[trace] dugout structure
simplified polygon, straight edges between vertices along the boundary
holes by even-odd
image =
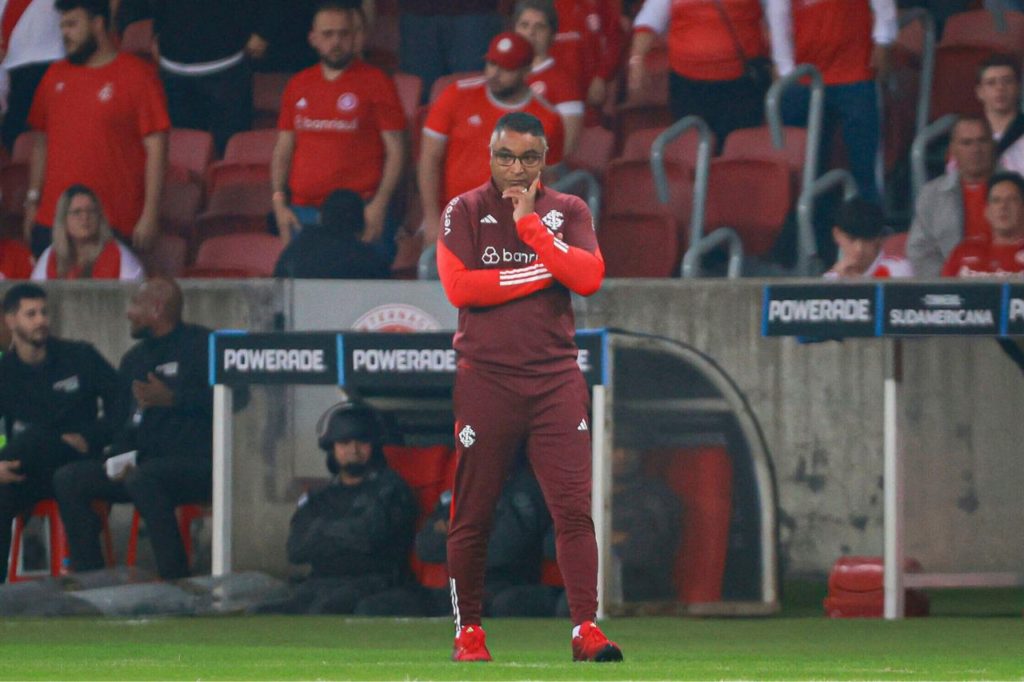
[[[612,330],[578,331],[579,364],[591,390],[593,457],[593,514],[599,549],[599,614],[606,615],[641,613],[732,615],[765,615],[778,611],[777,499],[770,457],[755,417],[733,381],[711,358],[689,347],[667,339]],[[210,335],[210,380],[214,388],[214,474],[212,574],[229,574],[233,569],[232,532],[234,486],[232,481],[234,390],[260,384],[341,386],[365,399],[380,410],[390,428],[411,443],[449,442],[454,438],[451,392],[456,364],[450,333],[412,333],[308,332],[250,333],[224,330]],[[617,449],[631,452],[647,477],[670,484],[690,506],[684,512],[678,547],[663,547],[657,559],[671,564],[677,591],[655,599],[629,600],[629,585],[623,585],[622,554],[612,546],[616,532],[616,466],[612,458]],[[701,560],[710,555],[719,561]]]
[[[905,520],[908,497],[905,455],[899,425],[905,347],[903,339],[930,337],[976,337],[1001,339],[1007,352],[1024,371],[1024,354],[1018,342],[1024,335],[1024,285],[992,282],[968,282],[953,279],[937,283],[913,283],[890,280],[875,284],[820,283],[767,286],[763,293],[762,335],[775,337],[794,336],[805,342],[837,341],[847,338],[877,338],[887,346],[882,401],[883,412],[884,576],[884,618],[895,619],[904,618],[906,589],[1024,587],[1024,574],[1017,565],[1009,570],[963,571],[912,571],[905,568],[907,537]],[[917,479],[916,487],[926,487],[928,480]],[[937,472],[929,472],[925,479],[938,477]]]

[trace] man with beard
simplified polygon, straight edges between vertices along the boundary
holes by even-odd
[[[147,526],[161,579],[172,580],[189,576],[189,567],[175,515],[176,505],[210,502],[212,494],[212,390],[208,382],[208,341],[210,329],[182,322],[182,292],[173,280],[161,278],[147,280],[132,296],[126,311],[132,337],[141,340],[123,356],[119,371],[122,396],[120,404],[125,406],[116,417],[121,420],[111,450],[114,456],[135,451],[135,463],[111,479],[103,460],[79,461],[60,468],[54,477],[53,485],[68,536],[73,569],[77,571],[95,570],[104,566],[99,544],[100,521],[91,506],[92,499],[133,503]]]
[[[364,242],[381,242],[382,252],[393,248],[385,234],[385,220],[390,201],[401,176],[404,159],[404,131],[407,123],[393,82],[383,71],[360,60],[356,54],[362,22],[361,9],[348,7],[346,3],[331,1],[322,3],[315,14],[309,39],[321,62],[294,75],[284,91],[278,124],[279,134],[271,165],[274,215],[282,238],[288,242],[292,232],[319,221],[319,208],[326,197],[339,188],[359,193],[365,202],[365,227],[361,237]]]
[[[40,132],[31,159],[25,214],[25,235],[37,257],[50,243],[56,203],[63,191],[73,184],[86,184],[96,191],[115,231],[141,251],[150,250],[158,234],[158,213],[167,157],[167,133],[170,127],[163,90],[153,68],[138,57],[118,52],[108,36],[109,4],[104,0],[60,0],[55,4],[61,16],[61,32],[67,57],[51,65],[37,90],[29,115],[29,126]]]
[[[30,510],[38,500],[53,497],[51,482],[56,468],[70,462],[92,463],[110,440],[116,422],[114,415],[121,413],[117,373],[89,343],[67,341],[50,336],[46,292],[34,284],[19,284],[8,290],[3,299],[4,321],[12,337],[12,349],[0,358],[0,417],[5,421],[7,444],[0,454],[0,582],[6,579],[11,523],[15,516]],[[104,418],[99,418],[98,399],[102,400]]]
[[[432,106],[424,125],[418,168],[419,188],[422,202],[424,242],[429,244],[437,241],[441,205],[487,181],[491,174],[488,157],[481,151],[487,149],[491,133],[502,116],[514,112],[525,112],[536,116],[542,123],[548,144],[546,164],[553,167],[563,159],[564,129],[559,114],[546,100],[532,92],[526,81],[532,67],[534,49],[526,38],[514,32],[507,32],[496,35],[488,47],[484,76],[460,80],[446,88]]]

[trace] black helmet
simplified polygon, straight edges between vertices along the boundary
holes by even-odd
[[[318,444],[327,454],[326,463],[328,469],[334,474],[338,473],[338,466],[333,454],[333,443],[354,440],[372,443],[375,450],[379,448],[381,430],[378,415],[369,405],[361,401],[354,399],[340,402],[329,408],[319,419],[316,427]]]

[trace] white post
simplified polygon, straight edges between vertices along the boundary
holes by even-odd
[[[606,571],[610,568],[607,539],[610,534],[608,526],[608,493],[610,489],[610,459],[604,456],[606,427],[605,421],[606,417],[605,390],[604,385],[595,385],[592,389],[592,414],[591,427],[592,449],[592,514],[597,544],[598,565],[597,592],[598,599],[597,618],[602,620],[605,616]]]
[[[231,520],[232,498],[233,401],[232,388],[217,383],[214,388],[213,423],[213,482],[212,499],[213,503],[212,532],[212,576],[223,576],[232,572],[232,551],[231,544],[232,524]]]
[[[884,617],[889,620],[903,619],[905,610],[904,598],[903,489],[902,466],[898,434],[898,410],[899,386],[902,376],[900,340],[888,341],[885,355],[886,369],[883,406],[884,452]]]

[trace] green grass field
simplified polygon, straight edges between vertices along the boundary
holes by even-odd
[[[820,616],[820,592],[813,588],[790,596],[783,616],[764,619],[610,619],[605,631],[622,645],[627,661],[616,665],[572,664],[566,623],[556,620],[493,620],[485,624],[495,663],[455,665],[447,661],[452,627],[447,620],[372,620],[336,617],[236,617],[144,620],[62,619],[6,619],[0,623],[0,679],[90,680],[239,679],[557,680],[576,679],[682,680],[687,679],[890,679],[897,680],[1024,679],[1024,621],[1019,590],[932,597],[934,617],[890,623],[876,620],[829,620]]]

